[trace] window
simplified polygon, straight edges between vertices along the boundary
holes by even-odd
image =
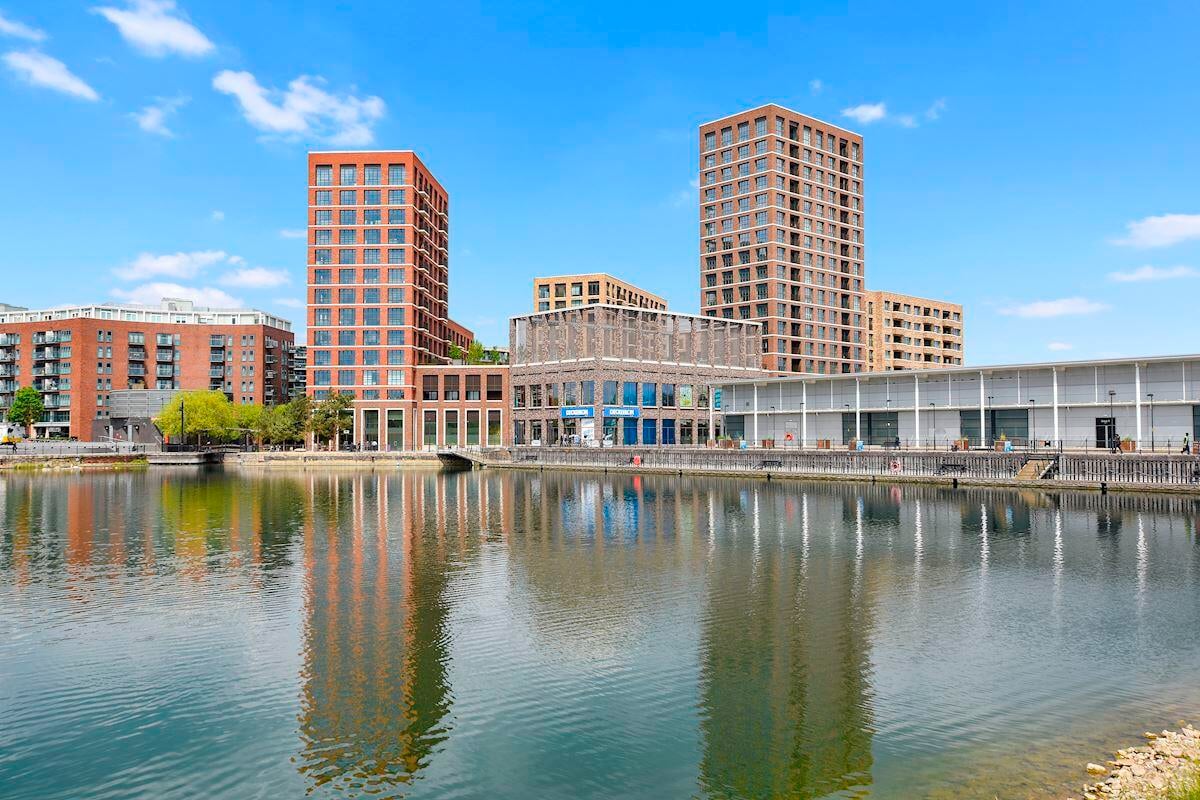
[[[450,401],[458,401],[460,397],[459,385],[461,376],[453,374],[446,374],[443,380],[443,399]]]
[[[381,166],[377,164],[369,164],[364,166],[363,175],[363,183],[366,185],[379,185],[382,181],[382,173]]]
[[[332,205],[332,190],[319,190],[315,192],[315,205],[322,206],[327,206]]]
[[[388,204],[393,205],[405,204],[405,190],[401,189],[393,189],[388,191]]]
[[[661,390],[661,406],[665,408],[675,406],[675,385],[664,383]],[[668,443],[665,440],[665,430],[664,433],[664,443]]]
[[[642,407],[653,407],[657,405],[657,383],[642,383]]]
[[[594,387],[594,381],[589,380],[581,382],[581,405],[593,405],[595,402]]]
[[[332,250],[327,248],[314,250],[314,264],[332,264]]]
[[[402,164],[391,164],[388,168],[388,183],[392,185],[398,185],[407,183],[406,172],[406,166]],[[401,194],[401,201],[403,201],[403,194]]]
[[[624,382],[622,389],[622,404],[629,406],[637,405],[638,384],[635,382]]]
[[[503,399],[503,376],[499,374],[489,374],[487,377],[487,401],[499,401]]]
[[[423,443],[427,446],[436,446],[437,442],[437,415],[436,411],[423,411]]]
[[[333,182],[333,171],[331,165],[317,165],[316,170],[315,181],[317,186],[331,186]],[[318,197],[322,194],[318,191]]]
[[[459,442],[459,436],[458,413],[456,410],[446,410],[444,413],[444,443],[448,446],[457,446]]]
[[[602,387],[602,405],[618,405],[617,381],[604,381]]]
[[[357,184],[357,167],[353,165],[342,165],[340,168],[340,184],[344,186],[352,186]]]
[[[424,375],[422,378],[422,399],[428,401],[434,401],[438,400],[438,375]]]
[[[656,420],[652,418],[644,418],[642,422],[642,443],[648,445],[657,444]]]
[[[332,299],[332,294],[330,289],[315,289],[313,295],[313,303],[319,305],[327,305],[331,303]]]
[[[387,310],[387,324],[390,326],[401,326],[405,325],[405,308],[399,308],[389,307]]]
[[[343,265],[356,263],[356,251],[352,249],[339,249],[339,258],[338,263]]]
[[[352,206],[357,204],[357,192],[354,190],[341,190],[339,193],[339,204],[344,206],[348,205]]]
[[[502,413],[498,410],[489,410],[487,413],[487,444],[494,447],[502,445],[501,426]]]
[[[387,264],[401,264],[405,263],[404,253],[404,249],[388,249],[387,254]],[[403,271],[397,271],[402,275]]]
[[[356,324],[356,309],[352,308],[340,308],[338,311],[338,324],[344,326],[352,326]]]
[[[480,432],[479,428],[480,424],[480,412],[477,410],[468,410],[466,413],[466,445],[471,446],[480,444],[479,436]]]

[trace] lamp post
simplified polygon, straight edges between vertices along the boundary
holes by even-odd
[[[1154,410],[1154,393],[1148,393],[1147,395],[1149,402],[1150,417],[1151,437],[1151,451],[1154,452],[1155,448],[1155,433]]]
[[[180,400],[181,400],[180,407],[181,431],[181,435],[180,437],[182,442],[186,447],[186,436],[185,413],[185,403],[184,398],[181,393]]]
[[[1111,451],[1115,448],[1115,427],[1114,404],[1115,390],[1109,389],[1108,393],[1110,408],[1108,430],[1108,434],[1106,443]]]

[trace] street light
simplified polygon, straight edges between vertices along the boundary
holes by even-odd
[[[1155,448],[1155,433],[1154,410],[1154,393],[1148,393],[1147,396],[1149,401],[1151,436],[1151,451],[1153,452]]]
[[[1113,405],[1115,394],[1115,390],[1110,389],[1108,392],[1110,407],[1107,442],[1106,443],[1110,450],[1114,449],[1115,429],[1115,418]]]

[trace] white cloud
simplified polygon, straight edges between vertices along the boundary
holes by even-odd
[[[281,229],[279,232],[279,237],[287,239],[302,239],[306,238],[306,231],[302,229]]]
[[[845,117],[853,119],[861,124],[869,124],[884,119],[887,115],[886,103],[881,103],[871,104],[863,104],[843,109],[841,113]]]
[[[817,95],[821,93],[824,87],[823,83],[820,79],[813,79],[809,81],[808,87],[811,95]]]
[[[233,96],[238,102],[247,121],[259,130],[288,139],[295,139],[301,136],[312,136],[334,145],[347,146],[362,146],[370,144],[374,138],[372,125],[384,115],[385,105],[381,98],[374,96],[360,98],[349,94],[339,96],[325,91],[317,85],[322,79],[302,75],[290,82],[286,91],[270,90],[262,86],[251,72],[225,70],[214,76],[213,87],[218,91]]]
[[[670,205],[674,207],[682,207],[687,205],[696,201],[698,196],[699,182],[699,178],[693,178],[689,183],[689,189],[681,189],[674,194],[670,200]]]
[[[100,99],[99,94],[83,80],[71,73],[64,63],[37,51],[30,50],[21,52],[13,51],[5,54],[3,60],[12,71],[31,85],[47,88],[89,101],[96,101]]]
[[[196,305],[217,308],[239,308],[245,305],[242,300],[214,287],[191,287],[169,282],[154,282],[137,286],[127,290],[118,288],[112,290],[112,295],[118,299],[126,302],[145,305],[157,306],[164,297],[192,300]]]
[[[192,24],[170,13],[175,10],[175,0],[130,0],[126,8],[98,7],[93,10],[116,26],[121,36],[133,47],[148,56],[161,57],[174,53],[191,57],[203,56],[215,49],[215,45]]]
[[[167,127],[167,119],[188,102],[188,98],[184,97],[174,98],[156,98],[155,102],[130,115],[143,131],[165,137],[170,138],[175,134]]]
[[[1111,281],[1124,283],[1154,281],[1184,278],[1197,277],[1200,273],[1190,266],[1158,267],[1147,265],[1127,272],[1111,272],[1108,276]]]
[[[226,274],[220,278],[220,283],[224,285],[245,288],[268,288],[280,286],[289,282],[289,277],[284,270],[273,270],[261,267],[246,267]]]
[[[1126,225],[1127,235],[1123,238],[1113,240],[1115,244],[1144,248],[1164,247],[1195,239],[1200,239],[1200,214],[1167,214],[1158,216],[1152,216],[1131,222]]]
[[[221,250],[207,250],[155,255],[150,253],[141,253],[130,263],[114,270],[114,274],[121,278],[129,280],[138,280],[158,276],[162,276],[180,279],[192,278],[211,265],[220,263],[239,264],[244,263],[240,257],[230,256]]]
[[[1067,351],[1073,349],[1074,345],[1069,343],[1056,341],[1052,341],[1047,344],[1047,349],[1053,351]]]
[[[1079,297],[1052,300],[1038,301],[999,310],[1001,314],[1029,318],[1050,318],[1064,316],[1089,314],[1107,310],[1109,306],[1103,303]]]
[[[305,303],[302,299],[291,297],[285,297],[283,298],[277,298],[273,300],[273,303],[277,305],[292,308],[305,308]]]
[[[210,218],[212,222],[220,222],[224,221],[225,217],[225,212],[221,210],[215,210],[211,212]]]
[[[894,120],[903,127],[908,128],[915,128],[919,126],[915,115],[905,113],[905,114],[894,115]]]
[[[946,107],[946,103],[945,99],[939,99],[934,101],[924,113],[925,118],[930,121],[937,121]]]
[[[24,39],[34,42],[43,42],[47,37],[45,32],[22,23],[7,19],[3,14],[0,14],[0,35]]]

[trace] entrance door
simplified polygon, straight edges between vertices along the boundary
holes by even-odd
[[[1116,443],[1115,417],[1099,417],[1095,419],[1096,441],[1096,447],[1104,449],[1112,449]]]

